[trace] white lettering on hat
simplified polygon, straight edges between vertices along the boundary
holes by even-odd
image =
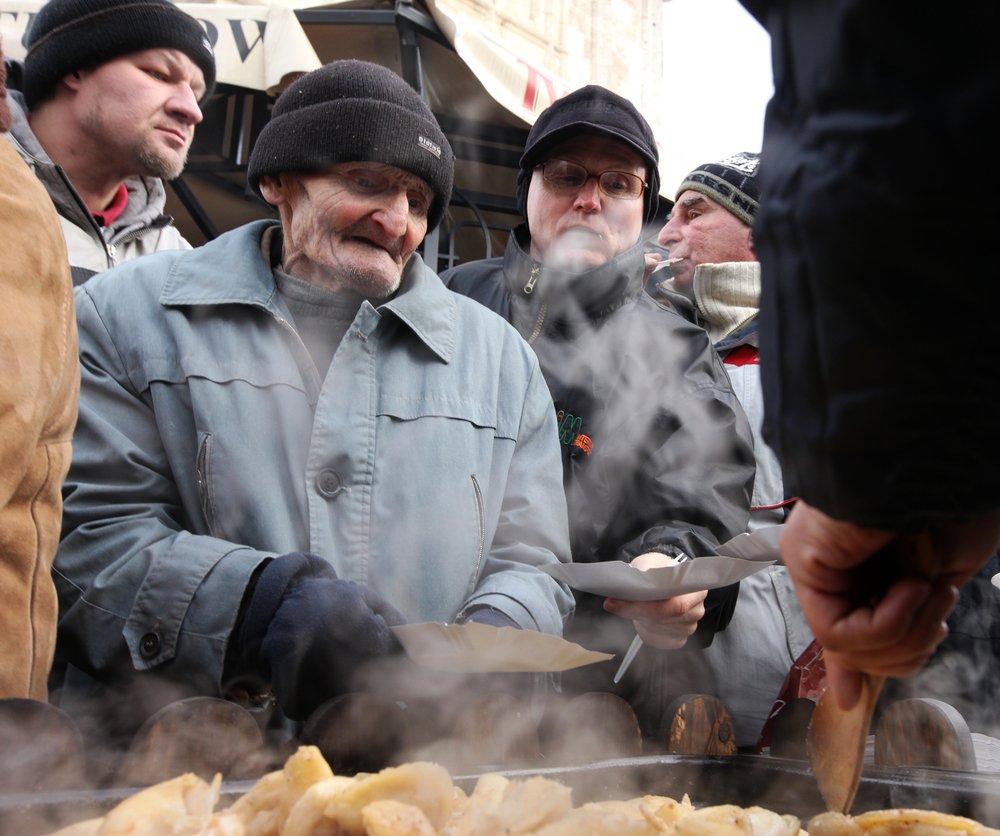
[[[759,156],[755,154],[744,152],[739,152],[719,161],[719,164],[742,172],[746,174],[754,174],[759,164],[760,160]]]
[[[418,145],[431,153],[440,160],[441,157],[442,150],[439,145],[430,139],[421,135],[418,135]]]

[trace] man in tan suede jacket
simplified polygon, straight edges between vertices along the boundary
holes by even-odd
[[[9,143],[0,141],[0,368],[4,369],[0,382],[0,698],[18,697],[47,700],[47,680],[55,646],[57,601],[50,570],[59,539],[62,510],[61,487],[70,463],[71,439],[76,420],[80,377],[73,295],[66,248],[56,211],[44,188]],[[6,132],[10,124],[2,53],[0,49],[0,132]]]

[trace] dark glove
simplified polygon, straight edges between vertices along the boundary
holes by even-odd
[[[459,623],[475,622],[496,627],[511,627],[520,629],[520,625],[511,618],[501,611],[492,607],[486,606],[471,610],[464,618],[459,619]]]
[[[353,674],[365,661],[403,649],[389,627],[406,622],[403,616],[377,593],[352,581],[337,578],[334,569],[323,559],[311,554],[294,553],[275,558],[261,572],[244,614],[240,635],[241,653],[255,663],[261,675],[268,680],[284,713],[292,719],[304,719],[321,704],[332,697],[350,691]]]

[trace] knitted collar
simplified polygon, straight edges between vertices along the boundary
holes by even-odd
[[[695,302],[698,311],[700,324],[706,329],[713,345],[759,312],[760,282],[760,266],[758,262],[729,262],[717,264],[703,264],[696,267],[693,281]]]

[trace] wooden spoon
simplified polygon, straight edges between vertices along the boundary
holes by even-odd
[[[829,688],[821,694],[809,724],[806,741],[810,762],[823,798],[829,810],[846,814],[850,812],[860,781],[869,730],[874,710],[885,681],[884,677],[865,674],[862,683],[862,696],[851,710],[842,710]],[[901,571],[917,577],[933,578],[937,570],[937,561],[928,531],[916,534],[900,536],[890,542],[874,560],[883,561],[887,569],[886,577],[891,578]]]

